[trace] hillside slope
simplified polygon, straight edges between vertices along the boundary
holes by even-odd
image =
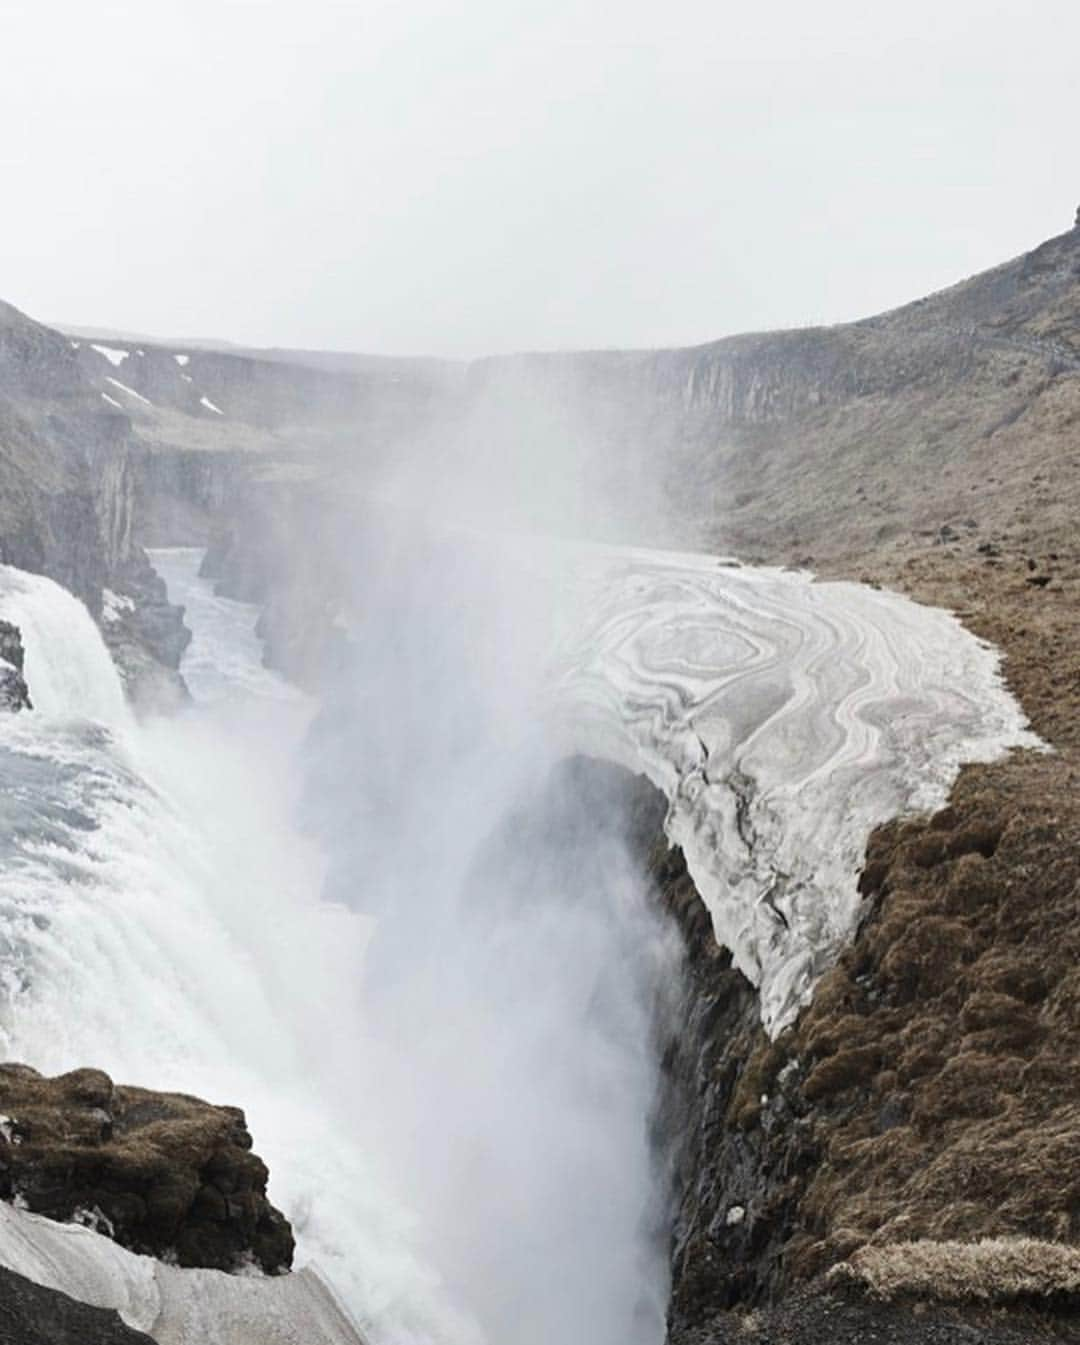
[[[1080,227],[1013,261],[893,312],[845,325],[731,337],[705,346],[667,351],[524,356],[479,362],[470,369],[470,393],[477,402],[516,398],[524,415],[559,404],[578,427],[585,451],[626,515],[640,519],[652,534],[685,544],[690,540],[773,558],[842,561],[921,544],[941,531],[1021,536],[1037,511],[1042,537],[1067,531],[1080,500]]]

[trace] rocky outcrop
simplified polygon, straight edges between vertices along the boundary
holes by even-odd
[[[1051,954],[1052,928],[1062,929],[1077,868],[1058,876],[1046,910],[1033,910],[1019,884],[1026,862],[1046,864],[1053,842],[1031,814],[1014,813],[1001,836],[986,810],[986,766],[966,773],[953,808],[933,821],[897,823],[878,832],[867,868],[866,889],[895,886],[896,902],[875,897],[863,931],[795,1028],[771,1044],[761,1029],[755,992],[714,939],[710,920],[676,850],[662,836],[665,800],[647,781],[606,763],[580,758],[562,764],[535,810],[514,826],[517,841],[534,826],[567,838],[567,848],[615,834],[649,874],[655,898],[683,935],[684,970],[657,995],[655,1023],[663,1077],[652,1126],[658,1153],[669,1167],[674,1198],[668,1345],[770,1345],[790,1339],[804,1345],[962,1345],[975,1340],[994,1345],[1080,1339],[1074,1294],[1058,1293],[1063,1258],[1074,1270],[1079,1252],[1064,1246],[1074,1214],[1075,1126],[1062,1087],[1076,1043],[1060,1016],[1074,991],[1076,956],[1071,935]],[[923,1237],[918,1294],[885,1295],[858,1285],[856,1275],[824,1276],[857,1248],[903,1252]],[[959,1292],[954,1237],[966,1243],[1023,1231],[1024,1272]],[[1044,996],[1059,1017],[1026,1068],[996,1068],[1031,1040],[1032,995]],[[955,908],[955,884],[984,895],[967,909],[967,932],[951,941],[937,924],[936,900]],[[961,1078],[954,1061],[967,1061],[976,1048],[988,1063]],[[936,989],[913,988],[912,976],[933,976]],[[972,888],[972,864],[985,870]]]
[[[178,669],[181,657],[192,637],[182,618],[182,611],[168,601],[166,586],[151,565],[145,553],[140,550],[125,564],[118,568],[111,580],[116,587],[104,589],[101,629],[104,640],[116,664],[130,699],[138,710],[167,711],[186,701],[189,694]]]
[[[54,1220],[86,1222],[131,1250],[190,1266],[234,1270],[253,1263],[269,1274],[289,1268],[294,1242],[289,1223],[266,1199],[267,1168],[254,1153],[242,1110],[215,1106],[190,1097],[116,1085],[100,1070],[82,1069],[49,1080],[25,1065],[0,1064],[0,1196]]]
[[[23,675],[24,661],[24,651],[19,628],[9,622],[0,620],[0,711],[16,712],[25,709],[32,709],[28,686]]]

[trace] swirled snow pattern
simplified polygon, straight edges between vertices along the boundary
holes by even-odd
[[[962,763],[993,761],[1011,748],[1041,746],[1002,681],[999,653],[966,630],[955,616],[861,584],[814,581],[809,572],[746,568],[694,554],[575,549],[570,571],[579,596],[564,644],[553,699],[556,715],[577,744],[646,774],[669,797],[668,837],[683,848],[691,875],[712,917],[716,935],[760,992],[762,1020],[772,1035],[790,1023],[856,927],[860,902],[856,883],[871,830],[894,815],[941,807]]]

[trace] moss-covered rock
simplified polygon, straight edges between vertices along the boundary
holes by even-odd
[[[0,1196],[19,1200],[32,1211],[57,1220],[86,1222],[133,1251],[176,1260],[181,1265],[231,1270],[253,1262],[270,1274],[290,1267],[294,1245],[290,1224],[267,1200],[268,1168],[254,1153],[242,1110],[217,1106],[183,1095],[116,1086],[102,1070],[81,1069],[49,1080],[24,1064],[0,1064]]]

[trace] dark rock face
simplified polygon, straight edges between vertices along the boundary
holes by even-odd
[[[709,916],[685,868],[682,853],[657,837],[649,863],[660,899],[681,929],[687,950],[683,996],[664,1058],[667,1087],[660,1114],[659,1133],[672,1154],[676,1209],[672,1235],[672,1294],[669,1309],[669,1339],[673,1344],[697,1338],[692,1334],[729,1309],[755,1305],[775,1295],[782,1283],[784,1245],[794,1230],[798,1200],[807,1170],[817,1158],[814,1139],[794,1089],[765,1084],[765,1071],[749,1063],[766,1039],[760,1026],[756,991],[716,943]]]
[[[0,620],[0,711],[17,711],[32,708],[28,687],[23,675],[24,653],[20,630],[11,623]]]
[[[83,1069],[49,1080],[23,1064],[4,1064],[0,1074],[0,1197],[22,1199],[31,1211],[58,1220],[88,1222],[134,1252],[174,1259],[181,1265],[233,1270],[251,1260],[269,1274],[289,1268],[294,1239],[288,1221],[266,1200],[267,1168],[251,1150],[252,1141],[240,1109],[214,1106],[188,1096],[117,1086],[101,1070]]]
[[[665,801],[649,783],[609,764],[578,758],[562,765],[536,812],[514,824],[515,837],[530,828],[602,816],[649,872],[656,897],[681,932],[687,956],[672,999],[657,999],[656,1034],[664,1073],[652,1132],[673,1184],[668,1345],[969,1345],[1019,1345],[1080,1339],[1080,1319],[1043,1300],[1005,1304],[887,1301],[824,1284],[820,1272],[894,1222],[891,1238],[989,1235],[1021,1231],[1052,1238],[1072,1204],[1073,1126],[1064,1092],[1070,1041],[1063,1024],[1024,1072],[979,1071],[962,1081],[949,1072],[947,1057],[965,1059],[974,1032],[999,1061],[1018,1048],[1017,1031],[1030,1033],[1030,1005],[1059,996],[1077,961],[1070,937],[1042,972],[1021,951],[1064,919],[1064,904],[1028,913],[1007,869],[972,876],[972,865],[991,865],[1012,847],[976,789],[979,768],[964,777],[956,806],[933,821],[897,823],[876,833],[863,882],[869,895],[891,886],[905,893],[891,911],[875,896],[865,927],[796,1026],[772,1044],[759,1026],[757,994],[714,940],[710,920],[677,851],[662,836]],[[987,915],[975,892],[996,908],[982,935],[984,967],[971,963],[972,938],[949,945],[931,928],[940,953],[929,960],[916,944],[920,921],[909,909],[917,887]],[[926,1091],[900,1081],[909,1060],[936,1082]],[[909,977],[925,973],[938,979],[924,997],[902,990]],[[970,1145],[985,1144],[984,1181],[976,1179]],[[1007,863],[1019,865],[1039,836],[1030,833]],[[945,1109],[924,1125],[918,1116],[924,1100]],[[1062,898],[1075,878],[1075,866],[1054,880]],[[947,1006],[955,994],[967,999],[959,1012]]]
[[[120,672],[130,699],[137,708],[165,712],[188,700],[187,686],[177,670],[183,653],[192,637],[182,618],[182,610],[168,602],[166,584],[158,575],[143,552],[139,551],[114,576],[110,602],[103,611],[101,626],[103,637]]]
[[[137,540],[144,546],[205,545],[212,535],[215,519],[228,509],[235,491],[256,465],[255,455],[241,452],[188,450],[181,448],[161,447],[140,455],[136,468],[135,529]]]
[[[822,980],[796,1025],[771,1043],[758,1026],[755,995],[713,940],[710,923],[678,854],[659,839],[651,860],[660,898],[677,919],[687,944],[687,977],[680,1024],[665,1054],[669,1087],[661,1129],[675,1153],[676,1198],[669,1333],[671,1345],[781,1339],[802,1320],[784,1317],[795,1295],[812,1296],[821,1274],[859,1248],[905,1242],[1021,1235],[1074,1245],[1079,1235],[1074,1175],[1078,1165],[1076,989],[1080,975],[1074,916],[1080,873],[1080,817],[1063,788],[1069,767],[1058,758],[1024,758],[963,772],[949,808],[932,818],[894,822],[874,833],[861,883],[868,909],[857,939]],[[892,1310],[878,1320],[866,1305],[849,1311],[851,1341],[872,1327],[896,1342],[965,1339]],[[731,1315],[758,1311],[759,1336],[737,1332]],[[793,1339],[829,1340],[821,1314]]]
[[[112,562],[120,558],[128,542],[125,514],[125,461],[129,426],[125,417],[113,415],[81,377],[74,351],[62,335],[30,320],[9,305],[0,305],[0,442],[4,449],[0,478],[0,555],[5,562],[52,577],[81,598],[95,615],[100,609],[101,586]]]
[[[0,1266],[0,1345],[153,1345],[152,1338],[127,1326],[116,1311],[92,1307],[55,1290],[43,1287]]]

